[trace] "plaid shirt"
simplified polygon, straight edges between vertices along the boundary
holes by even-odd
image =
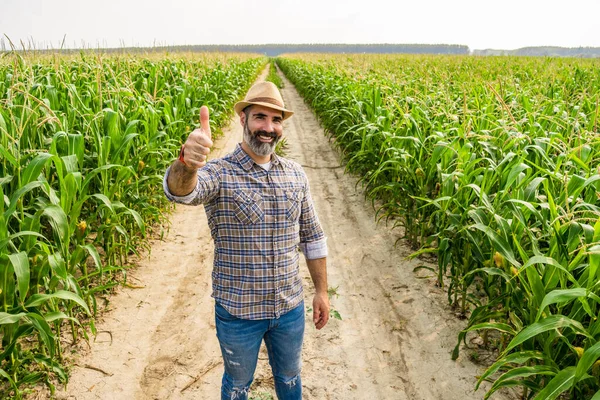
[[[212,278],[213,297],[230,313],[240,318],[255,320],[277,318],[297,306],[303,300],[302,283],[299,273],[299,247],[308,259],[325,257],[327,253],[324,233],[316,216],[309,190],[307,177],[299,164],[272,154],[272,166],[268,171],[257,165],[238,143],[235,150],[223,158],[210,161],[198,171],[198,182],[194,191],[187,196],[177,197],[169,192],[166,181],[170,168],[166,172],[163,183],[164,192],[169,200],[190,205],[204,204],[215,248]]]

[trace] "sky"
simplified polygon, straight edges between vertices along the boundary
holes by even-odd
[[[368,0],[266,0],[262,1],[240,0],[197,1],[185,0],[0,0],[0,30],[4,43],[8,47],[7,36],[19,48],[22,40],[26,46],[34,44],[36,48],[59,48],[63,40],[66,48],[212,44],[320,43],[381,43],[456,44],[467,45],[471,49],[514,49],[527,46],[600,47],[600,0],[497,0],[493,1],[483,0]]]

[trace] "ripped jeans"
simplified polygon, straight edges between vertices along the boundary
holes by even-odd
[[[279,400],[302,400],[302,388],[300,375],[301,365],[301,354],[305,322],[304,303],[276,319],[256,320],[246,320],[235,317],[225,310],[220,304],[216,303],[215,308],[215,315],[217,335],[220,345],[224,362],[225,371],[223,375],[221,393],[221,400],[248,400],[249,388],[252,383],[262,340],[264,339],[273,373],[276,393]]]

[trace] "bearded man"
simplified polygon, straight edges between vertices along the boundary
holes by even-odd
[[[298,400],[302,399],[301,370],[301,353],[305,321],[302,282],[299,272],[299,248],[304,255],[316,292],[313,301],[313,321],[317,329],[324,328],[329,318],[326,265],[327,248],[324,234],[314,209],[305,172],[300,165],[275,154],[274,149],[283,134],[283,121],[292,116],[293,112],[285,108],[283,100],[276,86],[269,82],[260,82],[251,87],[244,100],[234,106],[244,130],[243,142],[231,153],[222,158],[206,161],[212,145],[208,108],[203,106],[200,112],[201,128],[193,131],[181,148],[179,158],[166,171],[163,186],[167,198],[172,201],[190,205],[204,204],[215,247],[212,277],[212,296],[215,300],[216,329],[224,363],[221,393],[222,399],[247,399],[257,362],[260,347],[263,339],[268,352],[278,400]]]

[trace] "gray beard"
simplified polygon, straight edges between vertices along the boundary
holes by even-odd
[[[281,137],[276,136],[271,143],[262,142],[257,138],[259,131],[255,133],[251,133],[246,122],[244,126],[244,132],[243,136],[244,140],[248,146],[256,155],[261,156],[267,156],[273,153],[276,145]]]

